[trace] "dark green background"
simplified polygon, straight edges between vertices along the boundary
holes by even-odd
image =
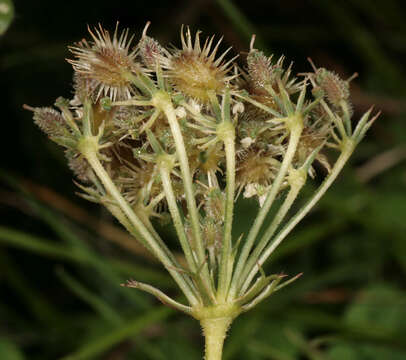
[[[8,31],[0,39],[1,126],[0,205],[0,360],[28,359],[32,360],[65,359],[198,359],[202,357],[202,342],[198,323],[163,307],[148,295],[117,286],[130,277],[149,282],[176,296],[177,290],[159,266],[103,239],[102,234],[72,219],[72,215],[55,209],[61,200],[53,200],[26,186],[27,181],[58,193],[95,217],[97,221],[112,222],[103,210],[75,196],[75,188],[61,150],[47,139],[32,122],[30,113],[21,109],[23,103],[35,106],[52,105],[57,96],[71,96],[72,68],[64,59],[69,56],[66,46],[86,36],[86,24],[95,25],[99,22],[113,30],[117,20],[139,36],[147,20],[152,22],[149,33],[164,44],[179,45],[180,24],[187,24],[208,34],[224,34],[224,49],[233,44],[235,54],[248,51],[251,33],[257,33],[256,47],[294,61],[295,72],[309,71],[308,56],[317,64],[334,70],[345,78],[357,71],[361,75],[352,84],[355,119],[373,103],[382,114],[333,187],[315,210],[295,229],[268,264],[267,272],[305,273],[302,278],[236,321],[226,342],[225,359],[325,359],[375,360],[406,359],[406,104],[406,9],[402,0],[234,1],[35,1],[15,1],[15,18]],[[246,232],[254,204],[248,201],[238,203],[237,230]],[[167,241],[177,247],[170,229],[162,228]],[[368,165],[377,170],[370,179],[364,176]]]

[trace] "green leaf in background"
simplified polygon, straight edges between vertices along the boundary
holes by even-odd
[[[11,0],[0,0],[0,35],[4,34],[7,29],[11,23],[13,19],[14,15],[14,8],[13,4]]]
[[[350,360],[379,360],[383,359],[388,360],[402,360],[406,357],[404,353],[396,350],[378,345],[370,344],[344,344],[335,345],[328,353],[328,360],[339,360],[343,359]]]
[[[404,311],[406,303],[405,294],[400,290],[388,284],[375,284],[366,288],[350,306],[347,311],[344,318],[348,326],[363,326],[372,329],[378,329],[390,333],[403,333],[406,329],[406,312]]]
[[[377,330],[381,332],[404,334],[405,328],[406,314],[404,310],[406,301],[404,293],[395,287],[387,284],[375,284],[365,289],[349,307],[345,315],[344,320],[348,326],[354,328],[362,326],[366,328]],[[393,360],[400,360],[405,358],[406,354],[404,350],[392,348],[383,344],[367,342],[347,342],[343,341],[330,348],[328,355],[333,360],[339,359],[358,360],[378,360],[382,359]]]
[[[23,355],[15,344],[10,341],[6,339],[0,339],[0,359],[7,360],[24,360],[24,356]]]
[[[79,360],[90,359],[103,353],[115,345],[127,339],[136,337],[136,335],[149,326],[160,321],[165,321],[169,316],[173,314],[173,310],[166,307],[158,307],[160,308],[155,308],[133,319],[129,319],[125,325],[113,331],[111,331],[84,345],[74,353],[62,359],[65,360]]]

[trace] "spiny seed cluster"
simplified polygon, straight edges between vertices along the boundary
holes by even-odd
[[[239,67],[234,58],[226,60],[226,55],[230,49],[218,56],[221,41],[211,37],[200,43],[200,31],[193,37],[189,28],[181,30],[181,48],[166,49],[144,31],[135,48],[127,29],[119,35],[117,28],[112,36],[100,26],[90,31],[91,41],[83,40],[70,48],[74,58],[68,61],[73,65],[75,97],[70,100],[59,99],[56,104],[59,111],[49,108],[34,108],[34,122],[52,139],[65,147],[69,165],[75,175],[85,185],[80,185],[87,199],[106,203],[106,195],[92,170],[78,149],[76,135],[83,132],[84,107],[88,104],[92,111],[91,125],[93,133],[101,132],[104,146],[99,155],[103,165],[110,177],[139,216],[147,222],[152,217],[167,219],[167,206],[152,139],[168,154],[176,155],[175,142],[166,115],[150,101],[154,89],[164,90],[171,98],[175,106],[177,119],[180,124],[202,225],[205,229],[206,247],[211,255],[215,256],[222,238],[225,196],[225,150],[216,130],[226,97],[229,97],[232,124],[235,128],[236,166],[235,170],[236,196],[257,197],[261,202],[272,184],[287,150],[290,129],[280,119],[286,117],[291,108],[301,107],[304,127],[292,164],[294,168],[300,168],[315,150],[326,145],[335,146],[333,134],[334,126],[324,107],[319,103],[323,98],[338,112],[350,109],[348,83],[326,69],[316,69],[299,79],[292,75],[292,65],[285,66],[283,57],[275,61],[251,45],[245,66]],[[175,196],[189,227],[185,195],[178,160],[175,156],[170,175]],[[327,156],[318,150],[316,159],[328,172],[330,168]],[[288,186],[288,180],[284,179],[282,190]],[[308,172],[314,173],[312,166]]]

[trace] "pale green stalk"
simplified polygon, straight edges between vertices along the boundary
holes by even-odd
[[[192,311],[192,308],[184,305],[174,300],[168,296],[160,290],[148,284],[147,284],[132,280],[129,280],[126,284],[122,284],[122,286],[140,289],[140,290],[144,291],[153,295],[163,303],[178,310],[190,315]]]
[[[179,272],[175,270],[175,265],[160,245],[156,241],[142,222],[136,215],[121,194],[100,162],[97,155],[97,150],[98,146],[96,137],[84,137],[80,149],[81,151],[103,184],[107,191],[117,203],[130,221],[138,231],[139,234],[150,247],[152,251],[163,264],[182,290],[190,303],[195,305],[199,303],[199,302],[192,290]]]
[[[233,298],[236,294],[239,287],[243,280],[241,273],[243,272],[247,259],[262,225],[283,182],[295,154],[302,131],[303,127],[303,120],[300,114],[296,114],[291,118],[287,118],[286,123],[290,128],[290,138],[287,150],[280,168],[264,203],[257,216],[245,242],[245,244],[240,255],[232,281],[229,298]]]
[[[188,239],[186,234],[184,225],[177,205],[170,177],[169,169],[165,164],[165,160],[160,160],[160,169],[161,179],[165,194],[169,209],[174,225],[176,231],[190,271],[197,277],[197,282],[202,294],[201,295],[208,293],[210,297],[210,289],[207,289],[207,284],[203,284],[199,276],[198,271],[198,266],[196,260],[194,256]]]
[[[224,302],[226,298],[230,281],[232,274],[232,262],[233,260],[231,255],[232,249],[232,229],[234,204],[235,184],[235,135],[234,126],[229,122],[223,123],[224,139],[223,137],[226,156],[226,196],[225,213],[224,232],[220,265],[218,291],[218,299],[220,302]]]
[[[160,165],[160,171],[161,179],[165,195],[174,225],[176,231],[184,253],[187,262],[190,270],[195,273],[197,270],[197,265],[190,246],[181,217],[173,190],[172,184],[170,180],[170,175],[168,169],[164,165]]]
[[[241,309],[232,303],[226,303],[210,307],[193,308],[193,316],[198,320],[199,320],[202,327],[205,338],[205,360],[222,360],[222,354],[223,346],[227,331],[234,319],[241,313]]]
[[[354,149],[355,145],[353,140],[347,137],[342,144],[342,152],[336,162],[329,176],[325,179],[311,199],[296,213],[278,234],[270,244],[266,248],[258,260],[257,264],[253,268],[243,284],[242,289],[246,289],[249,285],[254,277],[266,260],[290,232],[307,214],[315,205],[325,193],[338,176]]]
[[[302,179],[297,179],[300,180],[296,182],[292,182],[291,187],[282,205],[279,209],[273,220],[269,226],[247,261],[244,271],[241,277],[243,279],[247,277],[250,271],[256,264],[261,253],[268,243],[293,204],[297,197],[304,184],[304,181],[299,181]],[[244,293],[246,289],[242,289],[241,292]],[[299,178],[303,174],[298,174]],[[293,170],[298,172],[302,170],[300,170]],[[305,171],[304,169],[301,171]]]
[[[177,154],[180,165],[186,200],[193,232],[197,256],[199,262],[199,266],[203,265],[202,275],[203,279],[210,289],[212,288],[209,274],[207,264],[202,265],[206,262],[205,252],[202,239],[198,212],[195,199],[192,181],[193,181],[190,170],[189,163],[181,130],[171,101],[167,93],[161,92],[157,92],[153,97],[152,102],[156,107],[161,109],[167,118],[175,144]]]
[[[139,237],[139,235],[131,223],[120,208],[120,207],[117,206],[112,204],[106,203],[104,203],[104,205],[111,214],[123,225],[126,230],[145,246],[148,250],[152,251],[147,242],[143,241],[143,239]]]
[[[227,331],[232,322],[232,318],[226,317],[219,318],[213,318],[201,320],[201,324],[203,331],[205,339],[205,360],[222,360],[222,356],[223,346]]]
[[[163,249],[166,254],[174,264],[174,270],[178,269],[181,271],[183,271],[181,266],[176,258],[171,251],[170,251],[162,240],[160,236],[153,226],[151,222],[149,217],[144,213],[142,209],[136,213],[136,214],[150,232],[157,242],[159,246]],[[189,286],[193,289],[196,296],[199,297],[199,293],[196,289],[194,284],[188,276],[184,276],[185,281],[187,282]],[[139,238],[136,233],[136,229],[133,229],[134,235],[137,238]]]

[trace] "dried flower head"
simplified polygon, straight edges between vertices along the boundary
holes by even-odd
[[[245,77],[252,92],[261,98],[261,96],[265,97],[265,101],[271,102],[272,97],[269,93],[269,88],[273,88],[278,93],[280,84],[282,84],[286,91],[291,94],[298,92],[300,87],[295,78],[291,76],[291,72],[292,62],[287,69],[284,65],[285,56],[281,56],[276,62],[271,61],[273,57],[272,55],[268,57],[261,51],[254,48],[255,36],[253,34],[250,45],[250,51],[247,56],[247,73]]]
[[[314,89],[316,92],[320,90],[321,95],[325,96],[330,105],[336,109],[344,109],[349,117],[352,115],[352,107],[350,101],[350,89],[349,87],[350,81],[357,77],[359,73],[354,73],[351,77],[346,80],[341,79],[337,74],[324,68],[317,68],[309,57],[308,59],[315,73],[311,75],[318,86],[319,87]]]
[[[268,153],[261,151],[250,150],[243,154],[237,163],[236,176],[236,181],[237,187],[241,190],[248,185],[251,184],[266,186],[270,185],[275,176],[275,173],[277,169],[278,162]]]
[[[142,36],[137,46],[138,51],[143,63],[151,70],[156,70],[156,65],[160,62],[162,57],[169,55],[168,51],[161,46],[156,40],[151,37],[147,36],[146,32],[150,24],[148,21],[143,31]]]
[[[82,155],[76,152],[71,150],[67,150],[66,152],[65,150],[65,155],[68,160],[68,165],[69,167],[77,178],[83,182],[87,183],[90,182],[89,175],[92,170],[87,161]]]
[[[223,54],[216,59],[216,55],[222,39],[221,38],[213,48],[214,36],[206,39],[202,49],[200,42],[200,31],[196,33],[194,43],[189,27],[186,31],[186,40],[182,27],[181,34],[182,49],[175,49],[172,55],[164,60],[162,64],[167,71],[167,75],[172,83],[178,91],[200,103],[205,104],[209,102],[209,92],[216,94],[221,94],[225,89],[229,83],[237,75],[229,75],[234,58],[227,62],[223,62],[224,58],[231,48],[227,49]]]
[[[255,87],[264,87],[267,85],[272,85],[275,79],[275,68],[272,64],[272,57],[267,57],[260,51],[252,48],[247,57],[247,68],[250,79]]]
[[[36,125],[44,132],[50,137],[54,137],[63,136],[66,130],[66,126],[62,116],[60,112],[54,109],[49,107],[33,108],[26,105],[25,104],[25,108],[34,112],[33,118]]]
[[[136,52],[130,48],[133,37],[128,38],[129,34],[129,29],[123,30],[120,36],[118,36],[118,23],[112,38],[108,31],[103,29],[101,25],[93,30],[87,28],[93,40],[90,42],[84,39],[75,45],[69,48],[76,58],[67,60],[72,64],[76,74],[75,83],[78,89],[81,90],[82,96],[90,96],[95,102],[102,96],[110,97],[113,101],[132,98],[134,90],[130,77],[132,73],[138,70],[139,66],[135,60],[136,56]]]
[[[84,198],[101,204],[165,266],[187,298],[188,305],[182,304],[149,285],[130,280],[125,286],[138,288],[154,295],[162,301],[198,319],[207,338],[207,359],[220,359],[222,345],[227,329],[235,317],[251,308],[298,277],[280,283],[284,276],[277,274],[266,276],[263,270],[264,263],[294,227],[311,209],[331,185],[377,116],[370,119],[371,109],[353,126],[351,119],[348,80],[344,81],[332,72],[316,68],[300,82],[291,74],[292,66],[284,66],[282,57],[275,63],[251,44],[246,72],[241,70],[242,76],[229,84],[237,74],[231,75],[230,70],[238,65],[224,59],[229,49],[216,59],[221,40],[214,45],[214,37],[207,38],[201,47],[198,31],[193,41],[190,30],[181,31],[182,48],[168,51],[146,35],[147,24],[136,50],[130,51],[131,40],[126,29],[119,37],[116,29],[112,37],[101,27],[89,32],[94,40],[90,43],[85,40],[73,47],[76,91],[73,101],[58,99],[55,105],[61,113],[49,108],[29,109],[34,111],[34,120],[52,139],[65,147],[70,167],[78,178],[87,183],[86,187],[78,184]],[[234,201],[242,193],[247,198],[256,196],[260,207],[251,229],[235,239]],[[171,217],[185,260],[180,262],[155,229],[151,217],[167,221]],[[300,193],[310,175],[314,175],[313,165],[316,160],[327,169],[326,179],[305,204],[297,206],[301,199]],[[339,152],[336,160],[328,159],[322,152],[326,146]],[[143,66],[135,62],[137,55]]]
[[[336,74],[323,68],[319,68],[316,73],[316,80],[319,85],[324,92],[330,104],[334,106],[339,107],[341,101],[348,101],[350,93],[349,90],[349,83],[343,80]]]

